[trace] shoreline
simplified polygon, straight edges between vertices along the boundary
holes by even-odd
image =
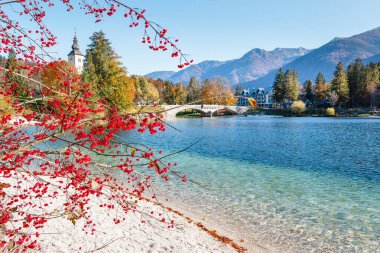
[[[91,197],[90,206],[86,215],[87,219],[79,219],[74,222],[64,215],[50,218],[39,231],[38,245],[41,245],[41,250],[34,249],[27,252],[60,252],[64,253],[79,252],[184,252],[224,252],[228,253],[237,252],[247,252],[245,248],[236,242],[196,220],[173,208],[144,197],[139,197],[133,194],[129,194],[132,202],[137,203],[136,208],[129,210],[127,214],[117,206],[117,202],[109,201],[106,194],[99,197]],[[49,203],[51,204],[42,211],[51,213],[61,208],[66,199],[66,195],[59,195],[55,199],[46,198],[40,204]],[[2,181],[14,185],[19,183],[18,179],[10,178]],[[101,206],[106,202],[115,206],[115,208],[109,209]],[[22,187],[33,182],[34,178],[29,178],[30,182],[21,183]],[[12,187],[7,189],[10,193],[14,191]],[[34,234],[34,229],[25,232]],[[93,221],[92,225],[87,225],[89,220]],[[119,220],[119,224],[115,224],[115,218]]]

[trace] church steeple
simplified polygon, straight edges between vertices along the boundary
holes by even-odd
[[[78,41],[76,33],[75,33],[73,41],[72,49],[71,51],[68,55],[68,60],[70,64],[76,68],[79,74],[81,74],[83,70],[83,66],[84,56],[81,52],[80,50]]]

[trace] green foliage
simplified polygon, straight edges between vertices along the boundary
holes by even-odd
[[[101,31],[100,32],[96,32],[90,37],[91,41],[89,48],[86,52],[86,59],[84,65],[84,71],[82,77],[83,81],[92,85],[94,91],[98,97],[105,98],[109,103],[109,104],[117,107],[122,110],[126,109],[133,104],[135,93],[136,93],[135,86],[133,79],[127,77],[127,71],[117,59],[118,57],[111,47],[111,43],[105,38],[105,34]]]
[[[304,87],[306,95],[305,98],[312,102],[314,101],[314,89],[313,84],[311,80],[307,80],[304,84]]]
[[[292,72],[289,70],[287,70],[285,74],[285,80],[286,100],[291,101],[296,101],[298,98],[299,93],[298,90],[298,76],[295,70]]]
[[[152,83],[148,82],[147,78],[143,77],[135,77],[136,89],[136,100],[144,104],[148,104],[154,101],[155,102],[159,100],[159,93],[156,87]]]
[[[282,102],[285,100],[286,92],[286,85],[285,76],[282,69],[280,69],[278,73],[276,75],[275,80],[272,86],[273,92],[274,95],[273,95],[276,102]]]
[[[339,62],[336,67],[336,69],[334,73],[334,77],[332,81],[331,82],[331,91],[335,91],[339,97],[339,102],[343,104],[344,106],[349,100],[349,92],[348,79],[346,73],[344,69],[344,66],[342,62]]]
[[[18,74],[22,74],[22,72],[20,69],[20,65],[13,51],[9,51],[8,58],[5,64],[5,68],[9,70],[9,71],[5,73],[6,81],[6,85],[7,87],[11,87],[15,94],[15,96],[25,98],[23,97],[28,97],[30,92],[30,88],[27,83],[27,79],[21,76],[17,75]]]
[[[199,81],[194,77],[192,77],[189,82],[189,84],[187,90],[187,103],[192,103],[201,99],[201,87]]]
[[[356,59],[355,61],[348,66],[347,74],[349,90],[350,102],[350,106],[353,107],[359,106],[361,105],[365,105],[366,96],[367,92],[366,73],[366,68],[365,66],[360,59]]]
[[[164,87],[164,95],[163,102],[167,104],[175,104],[175,96],[174,92],[173,85],[170,81],[166,81]]]
[[[333,108],[327,108],[326,111],[326,116],[330,117],[334,117],[335,115],[335,109]]]

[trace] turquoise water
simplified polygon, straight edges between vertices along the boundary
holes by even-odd
[[[198,145],[168,159],[179,163],[178,170],[185,173],[193,182],[176,184],[171,187],[172,197],[206,215],[215,221],[235,229],[246,239],[253,240],[263,246],[286,249],[296,252],[380,252],[380,120],[370,119],[287,118],[274,117],[236,117],[232,118],[176,119],[168,122],[182,132],[171,130],[153,137],[146,135],[138,139],[154,147],[163,149],[166,153],[181,150],[200,138]]]

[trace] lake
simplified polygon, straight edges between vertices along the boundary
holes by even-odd
[[[285,249],[295,252],[380,252],[380,119],[296,118],[290,118],[262,116],[257,117],[206,118],[192,119],[169,119],[168,123],[181,131],[168,128],[166,132],[154,136],[144,135],[136,138],[155,148],[163,149],[165,154],[183,149],[200,139],[201,141],[189,149],[167,159],[178,163],[178,171],[186,174],[190,182],[172,184],[170,188],[172,198],[207,217],[214,222],[227,226],[241,234],[242,238],[253,240],[259,244],[272,249]],[[130,138],[130,133],[124,133]]]

